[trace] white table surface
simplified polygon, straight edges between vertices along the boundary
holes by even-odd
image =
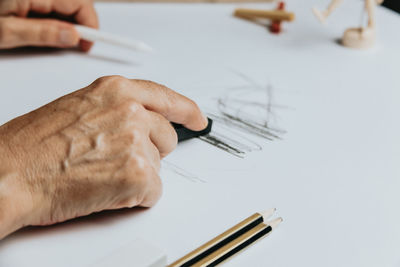
[[[230,16],[237,4],[96,4],[102,29],[145,41],[158,51],[154,54],[141,54],[97,43],[89,55],[71,51],[36,51],[0,52],[0,124],[27,112],[67,93],[87,85],[99,76],[114,74],[155,80],[197,100],[203,108],[213,108],[213,100],[230,88],[248,83],[240,75],[245,75],[262,86],[273,85],[275,102],[289,108],[277,110],[277,125],[287,131],[282,140],[263,142],[263,150],[249,153],[244,160],[234,157],[199,140],[193,140],[181,145],[166,160],[193,173],[205,182],[190,181],[165,168],[161,172],[165,194],[153,209],[136,209],[102,213],[54,226],[21,230],[0,242],[0,266],[87,266],[103,255],[139,237],[165,250],[171,262],[256,211],[276,207],[284,220],[281,226],[268,237],[227,263],[226,266],[363,266],[400,266],[400,121],[398,117],[400,113],[400,16],[381,7],[377,10],[378,40],[374,49],[359,51],[345,48],[334,42],[348,26],[358,26],[362,5],[361,1],[348,1],[322,26],[316,20],[309,9],[314,5],[325,7],[327,1],[302,1],[290,0],[287,7],[296,13],[296,22],[284,24],[284,33],[272,36],[265,28]],[[266,4],[257,7],[274,7]]]

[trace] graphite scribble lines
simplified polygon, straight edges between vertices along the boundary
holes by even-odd
[[[216,99],[216,111],[208,112],[208,116],[214,120],[214,128],[210,134],[200,137],[201,140],[235,156],[243,158],[247,152],[258,150],[262,150],[262,146],[257,139],[248,136],[257,137],[267,141],[272,141],[281,139],[286,132],[272,124],[277,122],[277,116],[275,112],[277,108],[281,109],[286,107],[280,105],[274,104],[274,87],[270,84],[263,86],[258,84],[247,76],[241,73],[236,72],[247,84],[243,86],[237,86],[227,89],[224,94]]]

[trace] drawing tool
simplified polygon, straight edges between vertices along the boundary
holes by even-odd
[[[211,132],[212,126],[213,121],[209,118],[208,119],[208,123],[206,128],[202,130],[198,131],[193,131],[187,128],[180,124],[172,123],[171,123],[173,126],[177,134],[178,138],[178,142],[179,142],[193,138],[202,136],[207,134]]]
[[[89,41],[94,42],[98,41],[130,49],[137,51],[148,52],[154,51],[151,47],[145,43],[141,41],[136,41],[129,38],[124,37],[109,33],[100,31],[95,29],[80,25],[75,25],[75,28],[79,34],[81,39]]]
[[[269,222],[265,221],[275,212],[275,209],[271,209],[264,212],[256,213],[209,241],[180,259],[179,259],[167,267],[185,267],[194,266],[198,267],[209,266],[215,266],[236,254],[255,242],[266,236],[279,225],[283,218],[278,218]]]
[[[263,18],[270,19],[274,21],[293,21],[295,18],[295,14],[291,12],[288,12],[284,10],[265,10],[255,9],[239,8],[235,10],[234,15],[238,17],[251,18]]]

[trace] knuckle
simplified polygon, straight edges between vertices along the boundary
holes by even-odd
[[[144,138],[144,136],[142,132],[136,129],[134,129],[130,132],[131,140],[132,144],[136,144],[141,143]]]
[[[122,76],[116,75],[113,75],[109,76],[104,76],[99,78],[95,80],[93,84],[97,86],[95,87],[98,88],[102,89],[106,88],[109,90],[113,90],[113,92],[117,91],[118,92],[128,81],[129,80],[125,78]]]
[[[149,186],[150,178],[152,171],[151,166],[147,159],[144,156],[136,154],[136,155],[131,157],[129,162],[129,166],[130,172],[134,177],[132,178],[135,180],[133,185],[141,191],[144,190]]]
[[[144,156],[137,154],[133,155],[129,155],[125,162],[123,170],[120,177],[121,183],[125,186],[130,187],[134,187],[139,189],[146,188],[149,176],[151,172],[151,167],[147,160]]]
[[[135,174],[139,177],[147,177],[151,170],[151,166],[146,157],[140,153],[136,153],[133,155],[131,155],[129,162],[130,166],[133,170]]]
[[[105,76],[103,77],[97,78],[92,84],[88,86],[88,92],[91,93],[96,94],[94,95],[99,95],[103,94],[105,90],[103,89],[107,86],[103,86],[107,83],[107,77]]]
[[[109,76],[102,76],[104,77],[97,78],[94,82],[94,84],[104,84],[107,80]]]
[[[43,19],[42,21],[43,23],[38,34],[38,40],[43,44],[56,45],[60,45],[64,43],[60,34],[61,31],[66,30],[71,33],[72,28],[70,25],[64,22],[60,21],[47,19]],[[69,37],[68,39],[68,43],[71,42]]]
[[[120,138],[123,138],[123,142],[127,145],[124,148],[124,150],[129,156],[130,161],[128,165],[130,166],[134,166],[138,165],[135,163],[137,163],[133,155],[132,157],[132,151],[136,151],[134,150],[137,149],[137,146],[143,143],[144,135],[143,133],[136,129],[131,129],[130,130],[128,126],[121,135]]]
[[[128,79],[122,76],[116,75],[111,75],[113,76],[109,76],[103,77],[103,83],[109,85],[109,86],[118,88],[124,86],[128,81]]]
[[[116,107],[116,110],[120,111],[123,115],[130,114],[134,112],[135,110],[140,108],[138,103],[134,101],[127,101],[121,104]]]
[[[141,104],[137,102],[132,100],[129,100],[118,106],[117,107],[118,112],[124,120],[121,121],[123,121],[131,123],[131,119],[135,117],[135,121],[137,121],[144,117],[145,109]]]
[[[133,81],[135,85],[148,89],[151,89],[153,86],[154,82],[148,80],[138,79],[134,79]]]
[[[100,99],[105,104],[110,104],[121,103],[124,99],[124,93],[129,86],[129,79],[116,75],[111,76],[104,76],[97,79],[88,87],[88,94],[93,97]]]
[[[134,206],[138,205],[145,206],[149,207],[154,206],[161,196],[162,194],[162,184],[159,176],[153,169],[150,162],[144,156],[138,153],[133,156],[127,161],[127,167],[125,170],[122,181],[122,186],[127,188],[133,189],[134,194],[130,197],[128,201],[122,206]]]

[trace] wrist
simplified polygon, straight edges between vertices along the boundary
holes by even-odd
[[[9,155],[0,139],[0,240],[9,234],[21,228],[27,224],[27,217],[29,214],[26,206],[28,202],[23,200],[27,197],[23,192],[18,173],[12,166],[11,162],[9,159]]]
[[[16,216],[15,212],[12,207],[13,207],[10,194],[12,194],[9,189],[10,189],[9,182],[9,176],[1,172],[0,177],[0,233],[0,240],[6,236],[19,228],[16,223]]]

